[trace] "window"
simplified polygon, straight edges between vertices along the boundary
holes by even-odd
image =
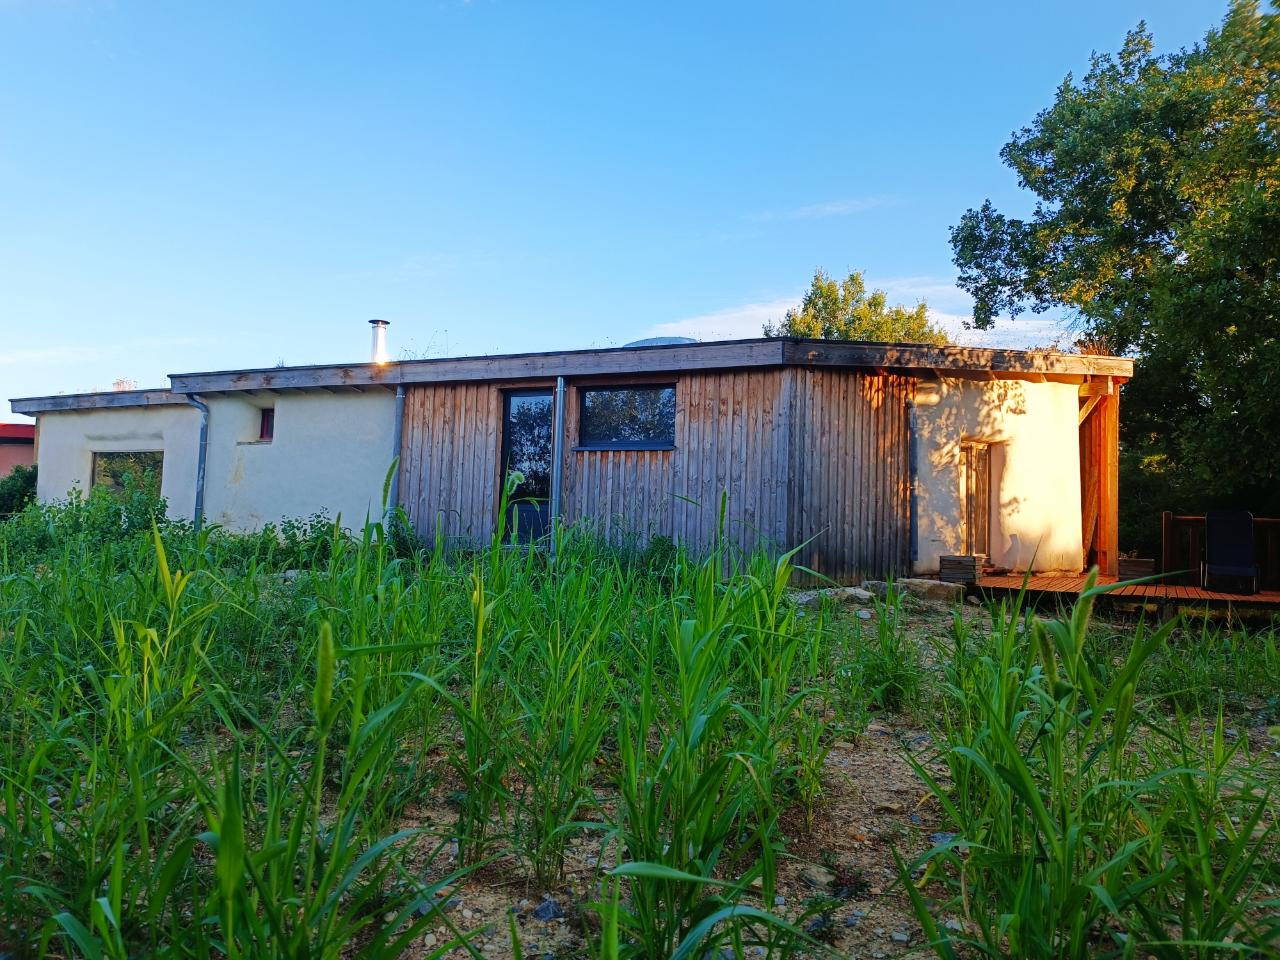
[[[147,489],[158,494],[162,479],[163,451],[138,451],[134,452],[99,452],[93,454],[92,477],[92,487],[104,487],[116,493],[124,492],[127,486],[136,489]]]
[[[260,411],[260,418],[259,441],[269,442],[273,439],[274,427],[274,408],[265,408]]]
[[[675,387],[670,385],[617,388],[581,389],[581,410],[579,436],[580,447],[596,449],[648,449],[673,448],[675,436]]]

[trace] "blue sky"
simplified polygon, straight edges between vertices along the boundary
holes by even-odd
[[[618,345],[639,337],[677,333],[707,338],[749,336],[799,298],[816,265],[838,274],[855,267],[902,303],[925,298],[942,322],[957,326],[969,303],[955,287],[948,228],[986,197],[1013,211],[1028,207],[997,153],[1011,131],[1030,121],[1068,71],[1083,73],[1091,50],[1114,50],[1144,16],[1163,51],[1194,42],[1225,13],[1225,3],[1076,2],[1070,4],[636,3],[468,2],[211,4],[77,0],[0,0],[0,398],[107,388],[118,378],[158,386],[170,372],[367,359],[369,317],[389,319],[393,355],[429,356]],[[1053,340],[1051,325],[1018,319],[981,340],[1023,347]]]

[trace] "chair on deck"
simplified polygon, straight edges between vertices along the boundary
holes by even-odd
[[[1253,514],[1247,511],[1236,510],[1206,511],[1205,520],[1205,558],[1201,565],[1201,584],[1207,590],[1211,577],[1228,577],[1234,580],[1248,580],[1248,590],[1231,590],[1226,592],[1257,593],[1259,573],[1255,554]]]

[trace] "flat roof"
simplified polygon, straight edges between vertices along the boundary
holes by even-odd
[[[186,397],[163,388],[51,395],[42,397],[16,398],[10,401],[11,409],[17,413],[32,414],[71,410],[119,408],[171,404],[188,404]]]
[[[841,341],[780,337],[402,361],[261,368],[170,374],[171,389],[53,396],[12,400],[13,411],[21,413],[185,402],[185,395],[248,391],[388,389],[407,384],[514,380],[662,373],[735,368],[786,367],[846,367],[919,374],[987,374],[1010,379],[1036,379],[1043,376],[1098,377],[1131,377],[1134,361],[1121,357],[969,347]]]
[[[33,443],[35,434],[34,424],[7,423],[0,423],[0,443]]]

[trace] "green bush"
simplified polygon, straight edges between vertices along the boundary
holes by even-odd
[[[37,475],[37,467],[31,466],[16,465],[8,475],[0,478],[0,519],[18,513],[28,504],[34,501],[36,493]]]

